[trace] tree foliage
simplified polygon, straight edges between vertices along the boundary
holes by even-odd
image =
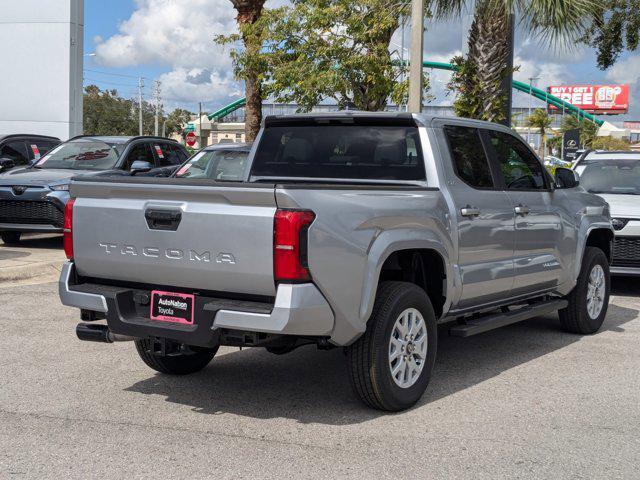
[[[289,5],[271,10],[265,10],[262,16],[252,27],[252,33],[261,40],[262,48],[258,53],[237,49],[232,52],[237,77],[243,78],[250,68],[261,69],[265,96],[270,94],[277,102],[296,103],[301,111],[308,111],[326,99],[332,99],[341,107],[372,111],[383,109],[390,99],[396,103],[404,103],[408,94],[407,81],[400,81],[406,76],[407,66],[398,63],[395,49],[390,47],[392,35],[398,28],[401,15],[409,13],[409,0],[294,0]],[[239,40],[239,35],[217,39],[229,43]],[[429,88],[428,79],[425,83],[425,93]]]
[[[529,127],[535,128],[539,131],[541,138],[540,145],[538,153],[540,158],[544,158],[546,151],[546,146],[547,134],[552,124],[552,118],[545,109],[535,109],[530,116],[525,119],[525,125]]]
[[[625,50],[633,51],[638,49],[640,38],[640,0],[600,0],[593,14],[592,22],[582,38],[584,43],[596,49],[598,67],[604,70],[615,64],[621,54]]]
[[[461,116],[492,121],[501,121],[508,116],[506,97],[507,93],[503,87],[503,79],[510,74],[509,63],[510,50],[509,45],[511,13],[515,11],[515,16],[520,19],[520,25],[540,41],[549,44],[569,44],[582,35],[589,24],[589,18],[594,12],[594,2],[590,0],[477,0],[474,17],[468,40],[468,54],[466,58],[458,57],[453,60],[460,70],[452,76],[450,88],[460,92],[454,104],[454,110]]]
[[[580,142],[584,148],[593,148],[592,146],[594,141],[597,137],[599,126],[591,121],[584,119],[579,119],[572,115],[567,115],[562,119],[560,131],[565,134],[568,131],[576,129],[580,130]]]
[[[94,85],[85,86],[83,102],[83,123],[84,133],[90,135],[118,135],[133,136],[139,134],[139,117],[138,102],[121,97],[116,90],[102,90]],[[160,125],[167,119],[166,135],[181,132],[184,124],[189,121],[191,113],[182,109],[176,109],[166,117],[161,116]],[[154,135],[155,105],[143,100],[143,134],[148,135]]]
[[[603,136],[599,137],[595,137],[591,144],[591,148],[598,150],[618,151],[621,150],[629,150],[630,143],[623,139],[611,137],[612,136]]]

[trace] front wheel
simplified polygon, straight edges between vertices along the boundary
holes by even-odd
[[[152,341],[148,339],[140,339],[135,341],[136,349],[140,357],[147,366],[161,373],[173,375],[184,375],[194,373],[201,370],[209,364],[217,352],[218,348],[208,348],[190,347],[186,353],[176,353],[165,355],[157,355],[153,353],[152,346]]]
[[[435,361],[437,344],[437,328],[435,314],[428,296],[421,288],[414,284],[394,281],[382,283],[378,291],[373,311],[368,323],[366,333],[347,349],[351,384],[362,401],[372,408],[389,411],[401,411],[414,405],[422,396],[428,385]]]
[[[607,257],[601,249],[594,247],[586,247],[584,254],[580,274],[573,290],[566,298],[570,304],[564,309],[559,311],[560,322],[564,329],[571,333],[584,334],[592,334],[598,331],[603,324],[607,311],[610,293],[610,282],[609,263]]]

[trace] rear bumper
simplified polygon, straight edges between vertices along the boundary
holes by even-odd
[[[334,327],[334,315],[326,300],[313,284],[282,284],[278,286],[275,301],[271,303],[249,302],[201,296],[197,295],[195,301],[195,325],[182,325],[149,320],[148,290],[85,283],[76,285],[75,268],[73,262],[67,262],[62,269],[59,285],[60,300],[65,305],[106,314],[107,323],[111,332],[140,338],[155,337],[168,338],[191,345],[212,346],[217,343],[218,334],[221,329],[288,335],[329,337]]]
[[[51,225],[36,225],[30,224],[8,223],[0,223],[0,231],[18,231],[22,232],[45,233],[62,233],[64,229]]]

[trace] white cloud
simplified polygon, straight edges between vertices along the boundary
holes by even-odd
[[[635,84],[639,82],[640,78],[640,55],[634,55],[620,61],[612,67],[609,70],[606,74],[606,78],[611,81],[617,83],[624,83]]]
[[[137,7],[130,17],[119,26],[119,33],[96,43],[96,64],[114,68],[147,65],[166,65],[170,70],[158,78],[163,82],[162,91],[168,105],[178,102],[192,103],[202,101],[220,102],[233,100],[228,95],[239,94],[238,84],[233,78],[229,49],[214,43],[214,35],[236,32],[235,10],[229,0],[136,0]]]

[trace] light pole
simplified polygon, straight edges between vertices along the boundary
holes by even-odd
[[[412,0],[411,5],[411,39],[410,60],[409,83],[409,90],[408,111],[415,113],[420,113],[422,109],[423,74],[422,70],[423,58],[424,26],[424,12],[425,0]]]

